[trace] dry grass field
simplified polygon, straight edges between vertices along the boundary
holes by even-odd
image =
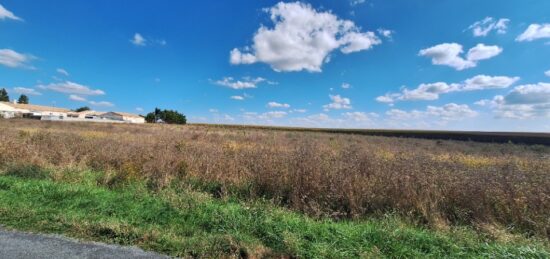
[[[261,199],[317,219],[358,220],[392,214],[421,226],[440,231],[457,226],[468,226],[494,238],[505,238],[508,233],[545,239],[550,238],[550,146],[499,144],[370,136],[315,132],[272,131],[264,129],[211,127],[204,125],[173,126],[167,125],[127,125],[56,123],[22,120],[0,120],[0,166],[8,175],[12,172],[36,172],[27,168],[52,169],[52,178],[71,182],[71,175],[65,172],[88,170],[105,172],[97,183],[112,188],[134,181],[146,182],[147,189],[157,192],[169,187],[198,190],[209,193],[216,199],[250,201]]]

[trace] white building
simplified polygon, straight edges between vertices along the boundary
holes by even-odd
[[[133,114],[120,112],[102,112],[92,111],[74,112],[67,109],[60,108],[26,104],[21,104],[9,102],[0,102],[0,118],[31,118],[50,121],[96,122],[117,123],[145,123],[145,118],[141,116]]]
[[[129,113],[119,112],[109,112],[102,114],[101,117],[107,119],[119,121],[123,121],[129,123],[145,123],[145,118],[141,116]]]
[[[43,106],[27,104],[19,104],[15,102],[0,102],[0,114],[4,118],[22,117],[39,119],[45,116],[57,117],[61,119],[66,118],[70,110],[66,109],[54,107]]]

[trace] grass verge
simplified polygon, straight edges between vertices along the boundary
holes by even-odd
[[[455,228],[442,232],[422,228],[408,224],[396,217],[358,221],[315,220],[300,214],[276,207],[266,202],[244,202],[221,200],[200,192],[169,188],[156,193],[150,192],[144,184],[136,183],[110,188],[99,186],[97,180],[102,177],[101,173],[79,172],[79,181],[68,178],[60,178],[55,181],[41,174],[0,174],[0,223],[7,227],[19,230],[62,234],[83,239],[126,245],[136,245],[142,248],[174,256],[193,257],[273,257],[289,256],[304,258],[347,258],[412,257],[453,258],[476,257],[507,258],[546,258],[550,256],[547,244],[537,241],[521,239],[508,242],[491,240],[469,228]]]

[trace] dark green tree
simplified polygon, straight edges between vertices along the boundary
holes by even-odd
[[[0,101],[7,102],[9,102],[9,97],[7,91],[3,88],[1,89],[0,90]]]
[[[88,108],[90,107],[85,106],[75,109],[75,112],[78,112],[89,111],[92,109]]]
[[[29,104],[29,100],[28,96],[27,96],[23,94],[22,94],[19,98],[17,102],[17,103],[22,104]]]
[[[148,113],[145,118],[145,120],[149,123],[156,123],[159,119],[166,123],[171,124],[186,124],[186,116],[174,110],[162,110],[158,108],[155,108],[154,112]]]

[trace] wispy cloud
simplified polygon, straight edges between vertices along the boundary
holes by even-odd
[[[63,82],[53,83],[46,85],[39,85],[36,87],[45,90],[49,90],[53,91],[67,94],[88,95],[105,95],[105,92],[103,90],[95,89],[91,89],[90,87],[76,83],[68,81]]]
[[[13,90],[15,93],[27,95],[31,95],[38,96],[43,94],[39,92],[32,88],[16,87],[14,87]]]
[[[0,49],[0,64],[11,68],[32,68],[32,67],[29,63],[36,58],[32,55],[19,53],[13,50],[9,49]]]
[[[508,24],[510,20],[506,18],[502,18],[497,20],[492,17],[486,17],[485,19],[476,22],[468,27],[468,31],[470,29],[475,37],[484,37],[488,35],[491,31],[495,31],[499,34],[504,34],[507,32]]]
[[[3,6],[0,3],[0,20],[5,20],[10,19],[8,20],[24,21],[21,18],[13,14],[14,13],[8,10]]]

